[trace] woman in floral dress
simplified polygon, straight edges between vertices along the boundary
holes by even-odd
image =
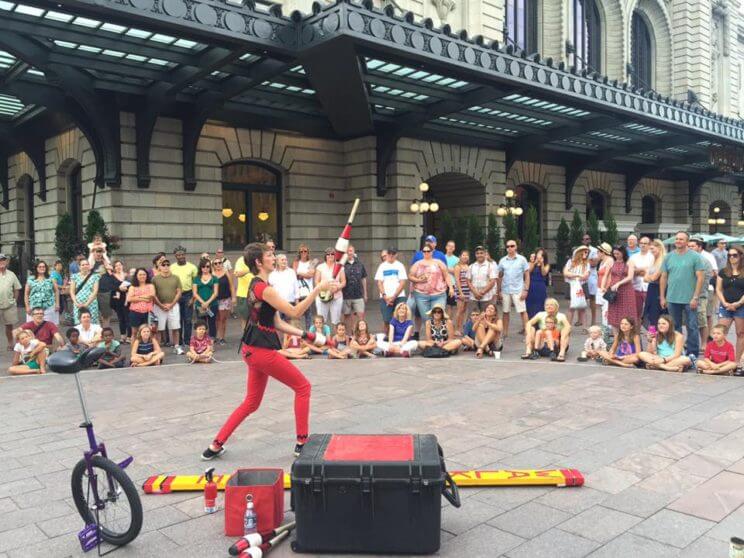
[[[26,313],[26,322],[31,321],[31,311],[36,307],[44,309],[44,320],[59,325],[60,295],[57,283],[50,276],[49,269],[47,263],[43,261],[37,261],[34,274],[29,276],[24,292],[24,298]]]
[[[635,315],[635,294],[632,285],[632,281],[634,274],[634,266],[627,263],[628,259],[627,251],[621,246],[614,246],[613,251],[614,263],[604,278],[603,292],[612,291],[617,293],[615,300],[609,303],[607,315],[608,323],[618,332],[621,320],[626,317]]]
[[[92,273],[90,263],[86,260],[81,260],[79,264],[81,270],[72,276],[70,282],[70,294],[73,304],[75,325],[80,324],[79,312],[81,308],[86,308],[90,311],[91,317],[91,322],[95,324],[100,324],[100,319],[97,299],[98,289],[98,283],[100,279],[100,274],[96,273]]]

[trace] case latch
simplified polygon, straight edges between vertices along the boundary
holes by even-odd
[[[421,478],[417,477],[412,477],[411,480],[411,490],[413,494],[418,494],[421,492],[421,488],[422,484]]]
[[[365,494],[367,494],[371,493],[372,489],[372,479],[369,477],[362,477],[361,480],[361,492]]]
[[[312,491],[315,493],[319,493],[323,492],[323,480],[322,476],[318,475],[314,475],[312,478]]]

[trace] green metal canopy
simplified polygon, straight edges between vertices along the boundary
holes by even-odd
[[[33,0],[23,3],[0,0],[0,156],[24,149],[38,167],[41,196],[44,191],[43,139],[50,126],[78,126],[90,141],[97,163],[97,184],[115,186],[120,183],[119,113],[126,110],[136,115],[138,186],[149,186],[149,142],[158,115],[183,119],[185,188],[195,188],[195,149],[203,125],[209,118],[240,126],[291,130],[314,136],[344,139],[370,135],[377,137],[377,185],[380,196],[386,192],[386,170],[398,139],[405,136],[506,150],[508,170],[516,160],[529,160],[567,167],[566,207],[570,209],[572,188],[581,172],[590,168],[625,174],[626,211],[630,212],[632,193],[642,178],[649,176],[688,181],[689,207],[704,181],[723,176],[744,184],[744,173],[735,167],[718,168],[712,163],[711,148],[744,148],[744,123],[640,89],[520,52],[445,27],[435,29],[431,20],[416,22],[411,13],[399,14],[390,6],[380,12],[369,3],[340,2],[324,7],[314,3],[312,14],[283,16],[280,6],[234,0]]]

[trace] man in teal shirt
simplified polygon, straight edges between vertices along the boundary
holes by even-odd
[[[660,303],[662,308],[668,308],[669,312],[673,319],[677,331],[682,331],[683,313],[687,324],[686,354],[698,356],[700,346],[699,329],[697,315],[698,300],[703,287],[705,266],[701,256],[696,252],[688,249],[689,234],[680,230],[675,236],[675,250],[666,256],[661,269],[660,286]]]

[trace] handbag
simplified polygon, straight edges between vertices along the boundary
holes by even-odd
[[[426,348],[422,352],[422,356],[426,358],[446,358],[451,356],[450,352],[438,346],[434,346]]]
[[[618,294],[617,291],[609,290],[603,294],[603,298],[609,303],[614,303],[617,298]]]
[[[299,282],[300,285],[298,289],[298,300],[301,301],[308,297],[310,293],[310,289],[308,284],[303,277]]]
[[[569,280],[570,296],[570,309],[574,310],[581,309],[585,309],[587,306],[587,302],[581,281],[577,278]]]

